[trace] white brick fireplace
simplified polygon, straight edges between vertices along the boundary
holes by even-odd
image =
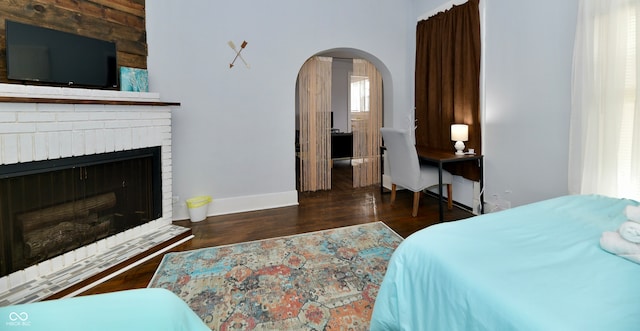
[[[16,292],[17,288],[77,265],[81,262],[106,253],[145,235],[171,225],[172,211],[171,108],[177,104],[160,102],[159,94],[80,89],[26,86],[10,84],[0,84],[0,160],[0,164],[11,164],[128,150],[149,147],[161,146],[162,198],[162,217],[122,233],[109,237],[4,277],[0,278],[0,307],[2,302],[2,293]],[[45,98],[40,101],[29,98]]]

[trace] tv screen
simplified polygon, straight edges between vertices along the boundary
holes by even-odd
[[[12,80],[38,82],[58,85],[109,88],[118,88],[116,54],[116,47],[115,43],[41,27],[6,20],[6,47],[7,79]]]

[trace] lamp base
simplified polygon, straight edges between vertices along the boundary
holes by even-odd
[[[455,155],[465,155],[464,150],[465,146],[463,142],[461,141],[457,141],[454,145],[454,146],[456,150]]]

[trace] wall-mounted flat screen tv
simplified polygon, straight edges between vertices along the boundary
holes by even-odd
[[[86,87],[109,88],[118,88],[116,53],[116,43],[45,28],[6,20],[6,50],[7,78],[11,81],[20,81],[24,83],[36,82],[40,85],[44,84]]]

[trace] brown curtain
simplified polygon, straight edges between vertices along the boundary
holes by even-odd
[[[479,101],[480,61],[481,52],[480,41],[480,22],[478,4],[480,0],[470,0],[466,3],[454,7],[417,23],[415,90],[416,145],[439,150],[455,152],[450,136],[450,124],[469,124],[469,141],[465,142],[466,148],[473,148],[478,153],[482,153]],[[480,178],[479,167],[471,161],[447,165],[447,169],[454,174],[476,181]]]

